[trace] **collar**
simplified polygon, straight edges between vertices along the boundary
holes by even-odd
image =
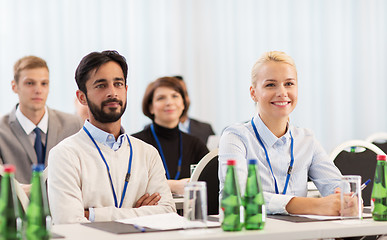
[[[160,125],[159,125],[153,121],[153,125],[154,125],[155,132],[159,139],[161,138],[168,139],[174,139],[179,136],[179,131],[180,133],[179,126],[177,126],[173,128],[167,128]]]
[[[19,105],[18,104],[15,114],[16,118],[19,122],[23,129],[26,133],[28,135],[30,135],[33,130],[37,127],[45,134],[47,134],[48,126],[48,109],[46,105],[45,108],[45,113],[43,117],[40,122],[36,125],[29,119],[20,111]]]
[[[125,139],[125,134],[126,136],[124,129],[121,127],[120,135],[116,142],[114,135],[106,132],[96,127],[87,120],[86,120],[84,124],[85,127],[89,132],[94,139],[94,140],[107,146],[114,150],[117,150],[121,145]]]
[[[179,125],[179,129],[184,132],[186,133],[190,133],[190,120],[188,117],[184,123],[180,122]]]
[[[269,147],[273,147],[274,144],[279,141],[282,141],[282,144],[287,143],[285,142],[290,141],[290,135],[289,131],[291,126],[290,125],[288,122],[288,127],[286,132],[282,137],[278,138],[272,133],[264,123],[258,113],[254,118],[254,122],[257,128],[257,130],[262,140],[265,144],[265,145]]]

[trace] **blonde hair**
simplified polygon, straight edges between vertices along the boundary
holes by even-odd
[[[251,77],[252,85],[255,86],[256,82],[255,78],[259,69],[263,64],[271,61],[276,62],[284,63],[288,64],[292,66],[296,69],[295,63],[293,59],[288,55],[284,52],[278,51],[268,51],[270,52],[266,52],[257,60],[252,69]]]
[[[21,71],[26,69],[45,68],[49,71],[46,61],[41,58],[34,56],[25,56],[17,61],[14,65],[14,80],[18,83]]]

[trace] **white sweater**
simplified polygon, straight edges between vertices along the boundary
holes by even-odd
[[[52,217],[55,224],[82,222],[89,222],[84,216],[84,210],[93,207],[95,211],[95,221],[106,221],[129,218],[145,215],[172,212],[176,211],[171,192],[166,180],[164,167],[157,151],[154,147],[143,142],[133,137],[129,137],[133,148],[133,156],[131,170],[131,176],[127,188],[125,197],[121,208],[115,208],[113,194],[106,167],[96,147],[84,131],[80,130],[77,134],[65,139],[50,151],[48,170],[48,195]],[[130,148],[126,137],[120,148],[115,151],[104,145],[97,143],[103,154],[109,166],[118,204],[120,203],[129,161]],[[139,208],[133,208],[138,199],[147,193],[152,194],[156,192],[160,193],[161,199],[156,206],[143,206]]]

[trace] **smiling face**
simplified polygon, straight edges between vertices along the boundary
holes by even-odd
[[[42,68],[23,69],[19,74],[18,81],[14,80],[12,82],[12,90],[19,95],[19,105],[20,109],[24,115],[28,117],[32,113],[40,112],[44,113],[45,106],[49,91],[49,73],[47,68],[41,67]]]
[[[259,105],[259,113],[264,122],[274,120],[287,120],[290,114],[294,109],[297,103],[298,92],[297,77],[296,69],[292,66],[286,63],[271,61],[269,61],[262,64],[257,71],[255,77],[255,87],[254,85],[250,87],[250,92],[252,99]]]
[[[180,93],[173,89],[168,87],[158,87],[154,92],[152,102],[149,108],[151,114],[154,114],[154,121],[161,126],[169,128],[173,128],[177,126],[184,109],[184,103],[183,98]]]
[[[91,123],[95,121],[102,123],[110,123],[118,121],[124,113],[126,106],[126,101],[127,87],[125,84],[125,79],[120,65],[113,61],[109,61],[90,73],[90,76],[86,83],[87,95],[79,90],[77,92],[79,101],[83,104],[88,105],[90,113],[89,115]]]

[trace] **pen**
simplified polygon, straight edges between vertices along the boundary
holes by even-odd
[[[134,228],[135,228],[140,231],[143,232],[145,232],[145,228],[136,224],[133,224]]]
[[[361,185],[360,189],[362,192],[363,188],[364,190],[365,188],[371,181],[371,179],[369,179]],[[356,192],[352,194],[351,198],[352,198],[357,194],[357,190]]]

